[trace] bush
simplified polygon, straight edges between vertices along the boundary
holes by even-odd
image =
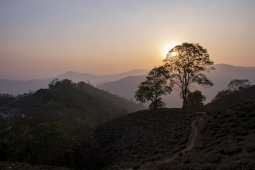
[[[228,155],[233,155],[241,152],[242,151],[242,147],[235,146],[231,146],[228,148],[226,148],[221,151],[221,153]]]
[[[255,168],[255,162],[254,160],[244,159],[246,160],[231,161],[227,161],[223,163],[219,169],[224,170],[251,170]]]
[[[245,122],[249,121],[249,118],[248,117],[244,117],[241,119]]]
[[[245,139],[243,137],[239,136],[238,135],[235,139],[239,141],[243,141]]]
[[[229,118],[228,119],[229,122],[233,122],[233,118],[231,117]]]
[[[255,151],[255,143],[250,143],[245,145],[245,150],[250,153]]]
[[[138,163],[137,163],[133,165],[133,169],[139,169],[140,168],[140,164]]]
[[[235,127],[239,124],[237,122],[233,122],[229,125],[232,127]]]
[[[246,114],[246,117],[255,117],[255,112],[250,113]]]
[[[248,133],[248,131],[240,131],[238,134],[242,136],[246,136]]]
[[[244,112],[237,115],[238,118],[245,117],[246,113]]]
[[[200,165],[195,169],[200,170],[215,170],[216,169],[216,165],[208,163]]]

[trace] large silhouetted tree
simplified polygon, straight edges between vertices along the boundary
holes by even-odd
[[[136,100],[140,101],[143,103],[149,101],[151,101],[150,108],[153,109],[156,114],[157,108],[158,108],[162,106],[162,101],[160,96],[164,95],[169,94],[172,90],[171,86],[167,86],[167,80],[165,76],[159,71],[157,70],[161,68],[153,68],[149,73],[147,77],[146,75],[146,81],[142,82],[139,86],[137,92],[136,90],[135,96]]]
[[[178,45],[171,49],[167,55],[166,59],[162,60],[164,64],[160,71],[164,73],[165,77],[170,80],[170,86],[177,86],[180,90],[182,95],[183,103],[183,113],[185,113],[186,101],[187,95],[187,91],[191,84],[196,83],[200,85],[205,87],[209,87],[213,86],[213,82],[204,75],[204,71],[214,70],[214,68],[209,66],[214,64],[209,58],[209,54],[206,52],[208,51],[198,44],[187,43],[183,43],[180,45]]]

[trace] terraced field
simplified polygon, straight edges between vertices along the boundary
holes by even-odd
[[[181,109],[159,109],[158,113],[155,114],[148,110],[139,111],[110,121],[97,127],[95,131],[95,137],[100,144],[104,147],[107,154],[108,161],[110,162],[110,169],[123,169],[141,165],[147,162],[151,162],[172,157],[177,153],[187,147],[191,130],[191,122],[200,114],[194,113],[188,113],[184,116]]]

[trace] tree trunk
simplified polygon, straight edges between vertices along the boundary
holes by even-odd
[[[182,108],[183,110],[183,114],[187,113],[186,112],[186,95],[183,95],[183,104]]]

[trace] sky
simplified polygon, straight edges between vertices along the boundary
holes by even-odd
[[[137,69],[151,69],[156,66],[162,65],[162,61],[171,48],[184,42],[198,43],[208,51],[211,60],[216,64],[223,63],[238,66],[255,67],[255,61],[255,1],[231,0],[192,0],[188,1],[160,0],[80,0],[73,1],[68,0],[8,0],[0,2],[0,79],[27,80],[36,78],[43,79],[50,78],[69,71],[101,75],[114,74]]]

